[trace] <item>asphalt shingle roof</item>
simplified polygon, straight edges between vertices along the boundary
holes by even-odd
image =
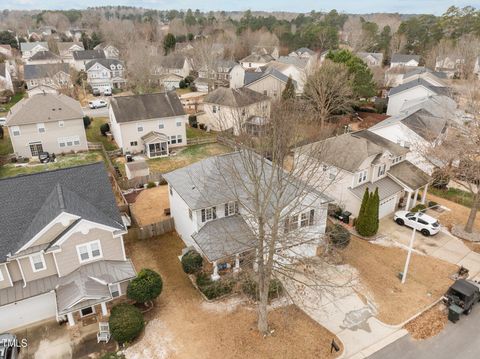
[[[28,98],[23,99],[13,106],[7,116],[7,126],[35,123],[42,123],[63,120],[78,119],[83,117],[83,111],[79,102],[63,94],[58,94],[47,93],[43,94],[38,94]]]
[[[448,95],[450,91],[448,88],[444,87],[434,86],[427,81],[421,78],[418,78],[418,79],[407,82],[391,89],[389,93],[389,96],[395,95],[399,93],[410,89],[418,86],[422,86],[428,89],[437,95]]]
[[[110,66],[113,64],[114,65],[119,65],[119,64],[123,66],[123,61],[122,61],[115,59],[110,59],[102,58],[100,59],[96,59],[88,62],[85,66],[86,70],[89,70],[94,64],[98,63],[110,70]]]
[[[52,52],[50,51],[39,51],[29,58],[29,61],[49,60],[56,60],[60,61],[60,57]]]
[[[220,87],[215,90],[209,93],[204,99],[204,103],[210,103],[224,106],[235,107],[243,107],[251,105],[260,102],[269,100],[268,96],[262,94],[247,88],[240,88],[236,89]]]
[[[370,192],[374,192],[377,187],[378,189],[379,199],[382,200],[392,196],[397,193],[403,190],[403,187],[390,178],[389,177],[385,177],[373,183],[372,182],[368,182],[364,184],[354,188],[350,188],[350,190],[357,198],[362,199],[366,188],[368,188]]]
[[[418,62],[420,61],[420,56],[418,55],[406,54],[402,54],[396,53],[392,55],[391,63],[406,63],[410,61],[410,60],[414,60]]]
[[[13,254],[29,241],[35,235],[62,212],[70,213],[91,221],[119,229],[124,229],[118,208],[116,204],[108,176],[103,163],[92,164],[13,177],[0,180],[0,201],[2,208],[0,215],[0,262],[4,261],[9,253]]]
[[[388,170],[388,175],[393,177],[397,179],[409,187],[413,190],[419,189],[424,186],[431,181],[431,177],[410,162],[405,160],[391,167],[389,171]]]
[[[69,69],[69,65],[65,63],[60,63],[58,64],[30,64],[24,65],[24,80],[38,79],[55,76],[54,75],[61,71],[69,75],[70,70]]]
[[[173,91],[168,92],[117,97],[112,98],[110,104],[115,116],[117,123],[133,122],[143,120],[154,119],[177,116],[185,115],[184,109],[177,94]]]
[[[74,60],[89,60],[105,58],[105,54],[103,50],[84,50],[82,51],[75,51],[73,52],[73,56]]]
[[[46,49],[48,49],[48,43],[46,42],[21,42],[20,45],[21,52],[29,51],[33,49],[35,46],[39,45],[45,48]]]

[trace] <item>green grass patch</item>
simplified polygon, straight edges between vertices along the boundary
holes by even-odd
[[[4,135],[3,139],[0,139],[0,155],[7,155],[13,153],[13,147],[10,139],[9,134],[7,127],[3,127]]]
[[[466,191],[461,190],[456,188],[449,188],[446,190],[429,187],[428,192],[434,195],[451,201],[460,204],[469,208],[471,208],[473,203],[473,197],[471,193]]]
[[[100,131],[100,126],[103,124],[108,122],[108,118],[104,117],[100,117],[98,118],[92,118],[92,121],[90,125],[86,130],[86,134],[88,142],[94,142],[96,143],[101,142],[104,146],[107,151],[110,151],[118,149],[117,145],[114,141],[110,141],[107,137],[102,135]]]
[[[74,154],[60,155],[57,156],[57,162],[43,164],[36,162],[37,163],[17,164],[6,164],[0,167],[0,178],[10,177],[20,175],[35,173],[69,167],[98,162],[104,160],[101,151],[91,151]]]
[[[186,130],[187,138],[191,139],[196,138],[214,137],[215,135],[214,133],[205,131],[200,129],[187,126]]]
[[[0,106],[0,112],[8,112],[10,109],[12,107],[18,102],[22,99],[27,96],[27,93],[25,92],[23,93],[18,93],[12,96],[12,97],[8,103],[1,105]]]
[[[184,94],[192,92],[192,90],[188,87],[186,88],[182,88],[184,89],[179,88],[175,90],[178,96],[180,96]]]
[[[177,155],[167,157],[148,160],[150,170],[162,173],[166,173],[189,165],[193,163],[209,157],[230,152],[232,151],[229,147],[216,143],[211,143],[209,144],[193,145],[178,151]]]

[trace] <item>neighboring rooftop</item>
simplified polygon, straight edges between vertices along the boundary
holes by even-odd
[[[399,93],[410,89],[418,86],[422,86],[428,89],[437,95],[449,95],[450,89],[446,87],[436,86],[433,85],[427,81],[419,77],[418,79],[407,82],[391,89],[389,93],[389,96],[395,95]]]
[[[47,42],[21,42],[20,44],[20,48],[22,53],[26,51],[31,51],[35,46],[39,45],[47,49],[49,48]]]
[[[85,66],[86,70],[89,70],[94,64],[98,63],[105,67],[105,68],[110,69],[111,65],[116,65],[114,66],[122,65],[122,67],[124,66],[123,62],[119,60],[115,59],[111,59],[101,58],[100,59],[96,59],[88,62]]]
[[[58,42],[57,45],[58,49],[60,53],[67,51],[74,46],[77,46],[83,49],[84,49],[84,46],[82,42]],[[79,51],[81,50],[76,50]]]
[[[383,53],[365,52],[359,52],[355,54],[363,60],[370,56],[374,58],[381,63],[382,63],[383,59]]]
[[[443,72],[433,71],[431,69],[421,66],[423,67],[418,67],[412,68],[407,72],[403,75],[403,79],[406,79],[413,76],[420,75],[427,73],[429,73],[435,76],[440,79],[446,79],[447,75]]]
[[[100,59],[105,58],[105,54],[103,50],[85,50],[81,51],[74,51],[73,53],[73,57],[75,61],[87,60]]]
[[[154,119],[185,115],[185,112],[178,96],[173,90],[168,92],[116,97],[112,97],[110,105],[113,111],[117,123],[133,122],[143,120]]]
[[[285,83],[287,82],[289,77],[284,74],[275,68],[273,67],[268,67],[265,71],[261,72],[262,71],[254,72],[246,72],[245,75],[245,85],[248,85],[261,79],[270,76],[275,78]],[[292,81],[295,87],[297,87],[297,83],[294,79]]]
[[[169,69],[182,69],[184,66],[186,59],[186,57],[182,55],[178,54],[172,54],[167,56],[166,56],[161,59],[161,67]]]
[[[49,51],[39,51],[29,58],[28,61],[32,61],[51,60],[56,60],[60,61],[60,57],[52,52],[48,50]]]
[[[38,94],[28,98],[23,99],[13,106],[7,116],[7,126],[35,123],[41,123],[57,121],[61,120],[80,119],[83,117],[83,111],[79,102],[72,98],[62,94],[45,93],[43,94]]]
[[[69,65],[65,63],[59,63],[57,64],[30,64],[24,65],[24,79],[27,80],[44,78],[53,76],[59,72],[63,72],[67,74],[70,72]]]
[[[417,61],[415,62],[420,62],[420,55],[406,54],[402,54],[396,53],[392,55],[391,62],[394,63],[407,63],[412,60]]]
[[[0,180],[0,203],[2,203],[2,210],[0,214],[0,262],[4,262],[8,254],[14,254],[63,211],[94,222],[106,225],[120,230],[124,229],[120,215],[110,183],[108,175],[103,163],[99,163],[54,170],[8,178]]]
[[[204,103],[210,103],[219,105],[223,106],[236,107],[243,107],[251,105],[260,102],[269,100],[268,96],[262,94],[247,88],[240,88],[236,89],[220,87],[215,90],[209,93],[204,99]]]
[[[260,63],[267,63],[274,60],[274,59],[271,55],[267,54],[263,54],[253,53],[249,55],[241,60],[239,61],[241,62]]]

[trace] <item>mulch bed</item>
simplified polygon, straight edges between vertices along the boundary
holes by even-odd
[[[447,312],[445,306],[441,303],[439,303],[418,317],[406,324],[404,327],[409,332],[413,339],[419,340],[423,340],[434,336],[440,333],[445,327],[448,321]]]

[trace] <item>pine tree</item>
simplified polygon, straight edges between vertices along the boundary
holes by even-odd
[[[372,234],[376,234],[378,232],[379,224],[379,207],[380,201],[378,191],[378,186],[375,190],[373,198],[374,214],[373,231],[374,233]]]
[[[364,235],[365,229],[366,210],[367,208],[370,196],[368,188],[368,186],[365,190],[360,209],[356,220],[356,224],[355,226],[357,230],[360,235]]]
[[[282,93],[282,100],[287,101],[295,98],[295,89],[292,78],[290,76],[287,81],[286,85]]]

